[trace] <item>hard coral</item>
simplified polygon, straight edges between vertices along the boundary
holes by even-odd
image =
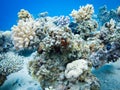
[[[51,52],[51,51],[56,53],[60,53],[65,51],[66,50],[67,51],[70,47],[69,48],[72,37],[72,34],[70,30],[66,28],[60,29],[62,28],[54,27],[56,28],[51,28],[48,32],[49,34],[44,38],[40,44],[40,49],[42,46],[42,50],[49,52]]]
[[[2,85],[4,81],[3,80],[6,80],[6,77],[12,73],[16,72],[22,69],[23,65],[23,59],[24,61],[23,57],[20,56],[12,52],[8,52],[6,53],[0,54],[0,76],[2,81],[1,81],[0,81],[0,85]]]
[[[97,29],[98,27],[98,23],[94,20],[90,19],[92,20],[81,21],[83,22],[77,23],[79,24],[75,27],[73,32],[76,34],[79,34],[80,35],[82,39],[86,40],[90,37],[93,36],[93,35]]]
[[[56,90],[67,90],[65,89],[74,90],[80,90],[80,89],[84,90],[86,87],[89,90],[99,90],[100,86],[99,81],[90,73],[91,63],[88,62],[88,60],[84,60],[82,59],[71,62],[73,63],[68,63],[72,61],[64,59],[66,58],[61,55],[53,55],[49,57],[49,58],[45,56],[43,60],[43,57],[39,60],[30,61],[29,64],[28,68],[29,70],[29,74],[33,76],[33,77],[39,81],[43,89],[45,88],[49,90],[49,86],[50,87]],[[71,66],[71,68],[68,67]],[[67,68],[66,66],[67,63]],[[54,61],[54,65],[53,63]],[[93,89],[94,88],[96,89]]]
[[[91,54],[89,59],[92,61],[94,67],[98,68],[99,67],[105,64],[105,63],[114,62],[118,60],[120,56],[119,52],[120,54],[120,28],[119,23],[116,23],[115,20],[111,19],[110,21],[105,23],[102,27],[100,31],[100,35],[99,39],[103,45],[103,47],[98,49],[96,52],[94,52]]]
[[[89,71],[91,67],[90,66],[87,60],[81,59],[80,60],[76,60],[71,63],[68,63],[65,71],[65,75],[68,80],[74,79],[75,80],[79,78],[82,77],[84,78],[81,80],[84,80],[85,79],[87,75],[87,73],[91,72]],[[85,73],[86,75],[84,75]],[[83,76],[84,76],[85,77],[83,77]]]
[[[93,13],[94,13],[94,9],[92,5],[88,4],[85,6],[80,7],[80,9],[78,11],[74,10],[72,11],[70,15],[74,18],[76,22],[79,22],[90,19]]]
[[[31,18],[32,18],[31,14],[26,10],[25,9],[21,9],[19,13],[18,11],[18,18],[24,20]]]
[[[18,49],[22,49],[30,47],[30,42],[34,40],[35,35],[35,31],[36,31],[40,24],[39,21],[36,21],[31,18],[27,19],[25,20],[27,21],[21,20],[19,20],[17,25],[15,25],[11,28],[12,30],[12,34],[13,32],[12,37],[14,45],[15,48]]]

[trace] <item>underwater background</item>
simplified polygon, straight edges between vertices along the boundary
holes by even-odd
[[[20,9],[25,9],[31,12],[34,17],[38,17],[38,15],[39,13],[47,11],[49,14],[49,16],[56,16],[56,15],[58,16],[63,15],[68,16],[73,9],[78,9],[79,7],[80,6],[88,4],[92,4],[94,5],[95,13],[98,13],[99,6],[100,7],[104,5],[106,5],[108,9],[108,10],[117,8],[120,4],[119,5],[120,0],[45,0],[47,1],[39,0],[34,0],[36,1],[28,0],[30,1],[24,0],[0,0],[0,12],[1,10],[0,17],[0,30],[10,30],[10,28],[11,28],[13,24],[17,23],[17,14]]]
[[[120,73],[120,0],[33,0],[0,0],[0,62],[0,90],[120,90],[120,79],[119,81]]]

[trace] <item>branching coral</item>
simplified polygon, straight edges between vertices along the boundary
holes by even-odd
[[[18,18],[24,20],[31,18],[32,18],[31,14],[26,10],[25,9],[21,9],[19,13],[18,11]]]
[[[71,16],[77,21],[75,22],[78,22],[90,19],[93,13],[94,13],[94,9],[92,5],[88,4],[85,6],[80,7],[80,9],[78,11],[74,10],[71,12]]]
[[[30,47],[30,42],[34,39],[35,35],[35,31],[36,31],[40,24],[39,22],[34,20],[31,18],[27,19],[25,20],[27,21],[21,20],[18,21],[18,25],[17,26],[15,25],[11,28],[12,30],[12,35],[14,46],[16,49],[21,49]]]
[[[99,8],[99,11],[97,17],[98,15],[99,23],[103,25],[104,24],[107,22],[108,22],[112,19],[113,19],[117,22],[120,22],[119,13],[119,8],[118,6],[117,10],[112,9],[108,11],[107,8],[107,6],[103,6]]]
[[[16,54],[12,52],[6,52],[8,53],[0,54],[0,78],[1,76],[0,81],[0,85],[2,85],[6,79],[6,77],[12,73],[16,72],[22,69],[24,59],[22,58],[24,57],[19,56]]]

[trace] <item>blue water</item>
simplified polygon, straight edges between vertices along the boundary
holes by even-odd
[[[95,13],[97,13],[100,6],[107,5],[108,9],[116,9],[119,5],[120,7],[120,0],[85,0],[87,1],[83,0],[0,0],[0,30],[10,30],[11,27],[15,24],[17,24],[17,19],[18,21],[17,14],[20,10],[20,9],[24,9],[28,10],[31,14],[33,14],[34,17],[37,17],[38,14],[42,12],[47,11],[49,14],[49,16],[54,16],[58,15],[56,16],[65,15],[69,15],[73,9],[78,9],[79,7],[79,6],[88,4],[92,4],[94,5]]]

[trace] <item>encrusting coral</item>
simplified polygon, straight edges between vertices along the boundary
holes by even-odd
[[[79,7],[81,8],[77,11],[75,10],[72,11],[70,15],[74,18],[76,22],[81,22],[81,21],[90,19],[93,13],[94,13],[94,9],[92,5],[91,4],[87,4],[86,6]]]

